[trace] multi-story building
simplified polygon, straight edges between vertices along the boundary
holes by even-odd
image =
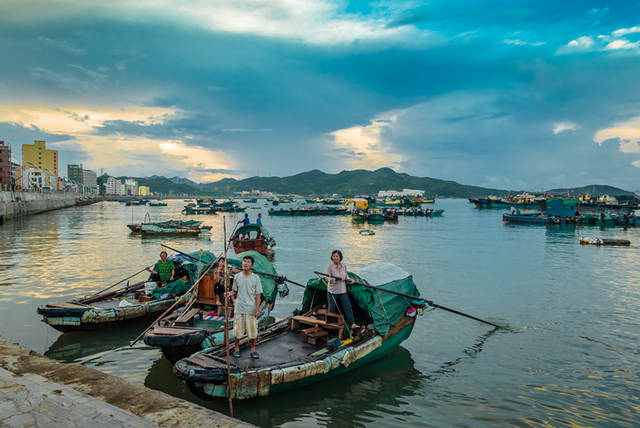
[[[378,192],[378,198],[391,197],[422,197],[425,192],[421,190],[409,189],[403,189],[402,191],[388,190],[382,190]]]
[[[25,168],[22,178],[22,187],[25,189],[56,190],[57,190],[57,176],[52,175],[46,170],[38,168]]]
[[[11,162],[11,174],[12,186],[17,189],[21,189],[23,186],[23,173],[24,169],[20,164],[13,162]]]
[[[104,187],[105,185],[105,195],[123,195],[123,188],[124,186],[122,182],[114,177],[109,176],[105,182]]]
[[[9,145],[5,145],[4,141],[0,141],[0,188],[7,188],[11,187],[12,183],[11,153],[11,149]]]
[[[138,194],[138,184],[136,180],[132,178],[126,178],[124,183],[125,187],[125,195],[129,195],[134,196]]]
[[[84,169],[83,172],[83,185],[87,193],[97,193],[98,189],[97,180],[97,176],[96,172],[89,170]]]
[[[140,185],[138,188],[138,195],[141,196],[148,196],[151,194],[149,186],[144,186]]]
[[[76,184],[83,184],[83,164],[67,164],[67,174],[69,181],[70,181]]]
[[[32,168],[38,168],[44,171],[49,175],[56,177],[56,184],[55,189],[57,187],[58,167],[58,150],[47,150],[45,141],[35,140],[33,145],[25,144],[22,145],[22,164],[25,169]]]

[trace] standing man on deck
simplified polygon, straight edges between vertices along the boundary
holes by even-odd
[[[251,344],[251,352],[250,356],[255,359],[259,359],[259,355],[256,349],[256,342],[258,326],[257,321],[261,299],[261,284],[257,275],[252,272],[254,264],[254,260],[252,256],[244,256],[242,262],[242,271],[234,276],[233,287],[232,291],[225,293],[234,300],[234,347],[233,358],[240,358],[240,350],[239,343],[241,338],[246,334]]]
[[[260,213],[259,212],[257,218],[256,223],[257,225],[262,226],[262,214]]]
[[[238,221],[238,224],[242,224],[242,227],[245,227],[249,225],[250,223],[249,217],[247,213],[245,213],[243,219]],[[241,238],[242,239],[248,239],[248,234],[246,233],[244,233]]]

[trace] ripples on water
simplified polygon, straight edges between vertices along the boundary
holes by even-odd
[[[419,319],[411,337],[389,357],[338,378],[272,397],[235,403],[236,416],[262,426],[408,426],[565,426],[637,426],[640,419],[639,355],[640,271],[638,264],[640,230],[502,225],[499,211],[476,211],[464,200],[442,200],[436,204],[447,211],[443,218],[400,218],[399,223],[363,227],[376,229],[375,236],[361,236],[347,217],[265,217],[265,224],[277,240],[275,263],[278,271],[302,283],[316,271],[325,269],[331,249],[341,248],[350,267],[389,260],[412,273],[423,295],[443,305],[511,327],[500,331],[437,309]],[[142,239],[129,235],[125,225],[131,221],[132,208],[115,203],[102,203],[91,206],[67,209],[5,223],[0,230],[0,333],[54,359],[80,363],[224,412],[226,402],[200,400],[173,376],[171,367],[158,350],[139,343],[130,349],[127,343],[147,326],[143,323],[104,332],[78,332],[61,334],[40,322],[34,308],[50,300],[66,300],[95,292],[157,260],[161,241],[180,249],[221,251],[222,215],[196,217],[213,226],[213,240],[183,239]],[[179,216],[183,201],[169,201],[169,207],[132,207],[138,222],[148,210],[155,221]],[[579,246],[580,235],[631,239],[631,248]],[[292,285],[290,295],[276,305],[275,316],[286,317],[301,302],[302,290]],[[240,216],[227,215],[229,228]],[[247,210],[253,220],[258,210]]]

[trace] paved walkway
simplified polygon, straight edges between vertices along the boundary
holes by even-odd
[[[129,383],[124,380],[81,365],[61,363],[42,356],[0,337],[0,427],[104,427],[157,427],[195,428],[210,427],[222,428],[233,427],[250,427],[251,425],[192,403],[146,387]]]
[[[5,369],[0,369],[0,427],[103,427],[107,428],[130,427],[134,426],[142,428],[159,426],[140,417],[87,395],[82,394],[67,386],[52,382],[41,376],[33,374],[15,375]]]

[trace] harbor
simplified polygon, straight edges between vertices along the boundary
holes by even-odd
[[[500,210],[477,210],[464,199],[438,199],[428,208],[444,210],[443,217],[399,216],[397,222],[356,224],[350,215],[326,216],[264,216],[272,205],[261,199],[243,204],[252,222],[261,211],[265,228],[277,241],[271,261],[275,274],[303,284],[325,269],[332,249],[341,248],[350,272],[381,263],[391,263],[409,273],[421,297],[505,327],[500,329],[429,306],[415,321],[412,333],[387,355],[335,377],[257,399],[234,400],[234,416],[244,422],[261,426],[320,424],[420,424],[428,412],[431,425],[582,424],[632,426],[637,418],[637,379],[632,367],[638,363],[635,348],[639,297],[634,283],[640,278],[640,270],[634,262],[640,247],[640,231],[633,227],[598,227],[570,224],[535,227],[504,223]],[[163,248],[173,257],[176,249],[198,257],[204,250],[220,256],[223,252],[223,218],[231,238],[232,225],[244,218],[244,212],[182,216],[183,200],[166,200],[167,206],[153,207],[153,221],[189,220],[211,228],[210,238],[197,240],[176,234],[139,239],[126,225],[142,223],[149,207],[110,202],[53,211],[5,223],[0,230],[0,239],[15,244],[0,252],[0,305],[5,321],[0,327],[0,334],[60,363],[78,364],[228,415],[227,400],[195,394],[190,383],[179,377],[161,347],[141,342],[128,346],[156,317],[131,322],[114,329],[60,332],[43,322],[35,309],[50,302],[64,302],[88,296],[156,261]],[[291,316],[305,302],[305,290],[290,284],[289,295],[275,297],[271,316],[277,321]],[[580,245],[580,237],[594,234],[605,240],[628,239],[629,246]],[[283,209],[296,205],[295,201],[281,204]],[[267,359],[269,345],[263,348]]]

